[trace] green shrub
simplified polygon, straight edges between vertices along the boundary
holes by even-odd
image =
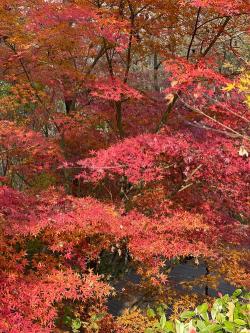
[[[178,320],[171,321],[166,319],[165,313],[163,313],[159,316],[157,312],[152,309],[148,309],[147,315],[152,318],[158,317],[158,321],[153,328],[147,328],[144,333],[193,333],[197,332],[204,333],[210,333],[214,332],[221,333],[227,332],[238,333],[250,333],[250,293],[246,294],[242,294],[242,290],[237,289],[232,296],[226,295],[215,300],[215,301],[211,307],[206,303],[201,304],[193,311],[186,311],[181,314]]]

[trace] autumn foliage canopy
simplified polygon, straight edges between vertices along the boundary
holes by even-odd
[[[148,286],[162,291],[169,283],[165,265],[189,258],[206,262],[215,276],[221,276],[234,285],[247,287],[249,256],[246,245],[249,241],[250,136],[249,129],[250,120],[249,29],[248,23],[250,8],[247,0],[106,0],[57,0],[0,0],[0,272],[0,333],[42,333],[70,331],[77,332],[67,326],[67,318],[80,320],[86,326],[79,332],[130,332],[108,312],[106,302],[112,291],[109,274],[100,268],[105,256],[119,257],[134,268]],[[96,327],[91,324],[91,318],[98,313],[103,314]]]

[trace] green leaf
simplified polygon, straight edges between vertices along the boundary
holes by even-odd
[[[158,306],[156,309],[157,314],[160,316],[164,315],[165,313],[163,306]]]
[[[209,321],[209,317],[207,312],[203,312],[205,313],[201,313],[201,316],[205,322],[208,322]]]
[[[239,318],[240,308],[240,307],[239,303],[237,303],[235,304],[234,315],[234,320]]]
[[[77,319],[73,319],[71,323],[71,326],[73,333],[78,333],[80,328],[81,328],[82,324],[81,320],[78,318]]]
[[[77,330],[80,329],[81,325],[81,320],[79,319],[74,319],[73,321],[72,319],[72,324],[71,325],[73,330]]]
[[[161,317],[160,321],[160,325],[163,330],[165,326],[167,321],[166,319],[166,315],[164,313]]]
[[[221,328],[221,326],[217,324],[211,324],[209,325],[203,329],[202,328],[201,333],[210,333],[219,331]]]
[[[234,332],[235,325],[231,322],[227,321],[225,321],[223,325],[224,325],[224,329],[228,332]]]
[[[242,290],[240,289],[236,289],[238,290],[235,290],[232,296],[236,298],[242,293]]]
[[[215,320],[217,313],[218,315],[218,310],[217,310],[213,308],[211,311],[211,314],[212,320]]]
[[[206,326],[204,322],[205,321],[199,320],[197,320],[196,325],[199,329],[200,331],[206,328]]]
[[[63,320],[63,321],[66,325],[70,325],[72,321],[72,318],[69,316],[65,316]]]
[[[199,314],[204,313],[208,310],[208,304],[206,303],[201,304],[203,305],[199,305],[196,309]]]
[[[146,328],[145,333],[154,333],[154,330],[151,328]]]
[[[165,328],[166,332],[174,332],[174,323],[171,321],[167,321],[165,325]]]
[[[223,324],[224,323],[226,319],[225,315],[224,315],[221,313],[219,313],[216,317],[217,321],[221,324]]]
[[[176,333],[184,333],[185,325],[178,320],[176,320]]]
[[[248,324],[244,321],[245,320],[240,319],[235,319],[234,322],[235,323],[238,325],[243,326]]]
[[[150,318],[154,318],[156,315],[154,310],[150,308],[148,308],[147,311],[147,316]]]
[[[105,313],[99,313],[95,315],[90,319],[94,318],[92,319],[95,321],[99,321],[103,319],[105,317]]]
[[[195,316],[197,314],[193,311],[186,311],[182,313],[180,317],[181,320],[183,320],[191,318]]]

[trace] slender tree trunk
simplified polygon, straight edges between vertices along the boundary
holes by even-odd
[[[210,273],[209,267],[207,262],[205,263],[206,267],[206,272],[205,274],[206,276],[207,279]],[[208,287],[208,282],[205,287],[205,295],[208,296],[209,296]]]
[[[122,118],[122,102],[120,101],[118,101],[114,103],[115,110],[116,112],[116,122],[118,131],[120,138],[124,138],[125,135],[123,127]]]
[[[159,132],[162,127],[167,124],[168,119],[178,98],[178,95],[175,95],[173,99],[173,101],[171,101],[168,105],[166,110],[163,114],[161,119],[155,131],[156,133]]]
[[[159,92],[160,91],[158,79],[158,71],[159,67],[158,60],[158,56],[156,52],[154,54],[154,87],[155,91]]]

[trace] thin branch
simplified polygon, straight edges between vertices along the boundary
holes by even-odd
[[[225,28],[232,17],[228,16],[220,27],[217,33],[204,52],[202,53],[201,58],[203,58],[207,55],[214,45],[223,32],[224,32]],[[177,92],[174,96],[173,102],[169,104],[167,109],[164,113],[162,117],[159,125],[157,126],[156,131],[157,133],[166,123],[167,119],[179,97],[180,93],[181,92]],[[189,46],[190,50],[193,42],[193,40],[197,31],[198,21],[200,13],[200,12],[198,9],[197,17],[194,30],[193,36]],[[188,59],[190,52],[189,50],[187,54],[187,59]]]
[[[195,38],[198,27],[199,19],[201,11],[201,7],[198,8],[198,9],[195,25],[191,39],[188,49],[187,54],[187,60],[189,59],[191,50],[193,44],[194,38]]]
[[[220,27],[217,33],[212,40],[206,49],[202,54],[202,57],[205,57],[209,52],[212,48],[213,46],[224,31],[231,18],[229,15],[228,18],[227,16],[224,22]]]
[[[211,19],[200,24],[197,28],[197,30],[204,26],[205,25],[216,20],[225,18],[227,16],[218,16],[216,17],[215,17]]]
[[[250,141],[250,137],[247,136],[240,133],[236,131],[230,127],[226,125],[225,125],[219,121],[200,110],[193,107],[187,103],[178,95],[179,98],[182,103],[188,108],[194,112],[201,114],[212,121],[224,128],[237,135],[237,136],[247,140]]]
[[[124,76],[124,82],[125,84],[128,80],[128,77],[130,69],[132,57],[132,43],[134,31],[134,24],[135,16],[133,8],[129,0],[128,1],[128,3],[131,15],[131,26],[129,36],[128,49],[127,53],[127,57],[126,68]]]

